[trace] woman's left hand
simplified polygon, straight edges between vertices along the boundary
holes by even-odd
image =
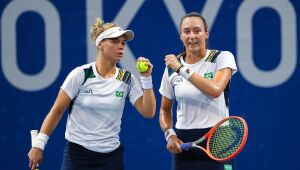
[[[141,76],[146,77],[152,76],[151,75],[153,67],[153,66],[149,59],[148,59],[144,57],[139,57],[136,62],[137,63],[141,61],[146,62],[146,63],[148,67],[147,71],[139,74],[141,74]]]

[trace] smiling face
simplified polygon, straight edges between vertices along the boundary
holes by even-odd
[[[182,41],[188,53],[196,53],[200,51],[202,49],[206,49],[206,39],[207,41],[209,35],[205,24],[203,20],[199,17],[193,17],[187,17],[182,20],[180,28],[180,38]]]
[[[102,56],[107,60],[111,60],[115,63],[118,63],[122,58],[124,54],[125,49],[126,39],[124,36],[121,36],[116,38],[104,39],[99,45],[99,49],[102,53]]]

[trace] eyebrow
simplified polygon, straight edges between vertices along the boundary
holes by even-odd
[[[106,38],[109,40],[116,41],[114,40],[126,41],[125,37],[124,39],[119,39],[122,37],[116,37],[114,38]]]
[[[197,26],[192,28],[186,27],[182,29],[200,29],[202,28]]]
[[[116,38],[108,38],[106,39],[113,40],[118,40],[119,37],[114,37]]]

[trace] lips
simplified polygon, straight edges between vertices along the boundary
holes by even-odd
[[[124,53],[122,52],[117,53],[118,55],[123,56]]]
[[[199,43],[197,42],[188,42],[188,45],[197,45]]]

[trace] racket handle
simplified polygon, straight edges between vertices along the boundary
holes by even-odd
[[[180,145],[181,149],[187,151],[191,148],[192,148],[192,143],[184,143]]]

